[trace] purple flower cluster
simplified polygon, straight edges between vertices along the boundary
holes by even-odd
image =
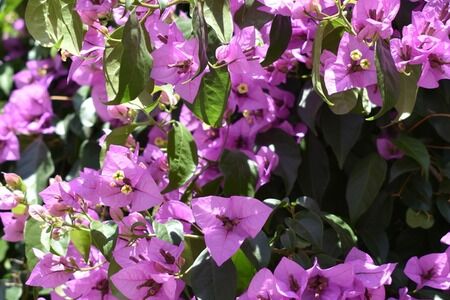
[[[52,123],[53,113],[52,105],[48,91],[49,86],[56,77],[64,76],[64,72],[61,68],[61,63],[59,59],[45,59],[47,60],[31,61],[27,61],[27,68],[14,75],[14,82],[17,88],[11,94],[8,102],[6,103],[0,116],[0,162],[17,160],[20,158],[19,135],[25,135],[48,134],[54,131]]]

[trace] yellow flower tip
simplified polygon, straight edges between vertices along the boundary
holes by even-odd
[[[121,187],[121,192],[126,195],[131,194],[129,193],[133,192],[133,188],[130,185],[126,184]]]
[[[113,175],[114,176],[112,176],[115,181],[123,181],[121,180],[125,179],[125,175],[123,171],[121,170],[116,171]]]
[[[237,90],[239,94],[243,95],[248,93],[249,89],[248,90],[248,85],[245,83],[241,83],[237,86]]]
[[[369,69],[371,65],[369,60],[367,59],[363,59],[360,61],[360,65],[363,70],[367,70]]]
[[[356,49],[352,51],[351,50],[350,56],[353,61],[358,61],[362,58],[362,54],[360,50]]]

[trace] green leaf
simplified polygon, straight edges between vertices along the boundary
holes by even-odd
[[[194,114],[205,123],[216,128],[221,127],[223,114],[226,108],[231,89],[231,80],[227,68],[221,68],[219,69],[211,69],[209,73],[205,74],[202,79],[200,86],[199,91],[193,104],[186,104]]]
[[[29,0],[25,12],[25,21],[28,31],[32,37],[45,47],[51,47],[59,41],[60,37],[58,30],[58,21],[57,17],[61,8],[59,0]]]
[[[333,214],[324,214],[322,217],[336,232],[341,243],[342,248],[345,253],[349,251],[352,247],[356,246],[357,238],[354,232],[350,226],[344,221],[339,217]]]
[[[321,21],[316,31],[314,40],[313,49],[313,60],[312,81],[314,89],[319,95],[328,105],[333,106],[333,101],[329,99],[329,97],[320,74],[320,70],[321,64],[320,59],[325,41],[326,37],[332,32],[334,32],[330,36],[334,39],[340,35],[334,31],[338,29],[342,28],[346,26],[340,19],[336,19],[334,20],[329,20]]]
[[[222,43],[227,43],[231,40],[233,33],[233,20],[230,8],[230,0],[205,0],[204,5],[204,17],[206,22],[215,32],[217,36]]]
[[[306,139],[306,153],[303,162],[300,167],[299,178],[300,178],[299,182],[303,193],[303,195],[311,197],[319,201],[321,200],[325,192],[329,182],[330,174],[328,156],[324,147],[314,135],[309,134]]]
[[[118,226],[112,221],[101,222],[97,221],[93,221],[90,225],[91,230],[92,242],[97,249],[101,252],[108,261],[110,261],[112,253],[115,247],[119,232],[118,231]]]
[[[425,145],[419,140],[406,135],[402,135],[392,142],[407,155],[419,163],[422,168],[422,171],[427,174],[430,166],[430,156]]]
[[[378,85],[383,101],[382,109],[374,116],[367,120],[372,120],[377,119],[391,109],[395,107],[398,113],[397,120],[403,120],[409,117],[414,107],[416,101],[418,88],[417,82],[421,74],[420,66],[409,66],[407,71],[409,74],[402,73],[398,72],[391,54],[390,48],[388,43],[380,39],[376,44],[376,51],[375,60],[377,72]]]
[[[80,148],[80,168],[85,168],[85,167],[89,168],[98,169],[100,168],[99,158],[100,159],[99,155],[100,155],[101,148],[96,141],[85,140],[81,145]]]
[[[270,33],[270,43],[265,57],[261,65],[265,67],[271,64],[281,57],[282,55],[288,47],[291,37],[292,33],[292,29],[291,18],[288,16],[276,15],[272,22]]]
[[[0,89],[4,94],[5,95],[9,95],[13,86],[13,82],[14,68],[12,67],[10,63],[4,63],[0,65]]]
[[[225,150],[222,155],[219,162],[219,168],[224,176],[224,194],[227,196],[238,195],[249,196],[253,196],[255,192],[255,189],[258,178],[258,169],[255,162],[248,158],[248,156],[241,152],[236,150]]]
[[[107,40],[104,52],[103,61],[103,68],[105,77],[107,94],[109,99],[114,99],[117,95],[119,87],[119,79],[121,59],[123,52],[123,44],[120,42],[114,41],[122,39],[124,26],[118,28],[114,31],[110,35],[114,40]]]
[[[37,203],[38,193],[48,186],[48,180],[55,170],[51,155],[47,147],[42,138],[37,138],[28,146],[22,154],[20,159],[17,163],[17,174],[22,177],[27,188],[27,199],[30,204]]]
[[[83,24],[80,17],[78,13],[75,9],[75,0],[60,0],[61,9],[60,11],[60,15],[58,15],[58,21],[62,39],[60,46],[61,49],[64,49],[73,54],[78,54],[81,50],[83,38]]]
[[[59,47],[67,50],[73,54],[78,54],[81,48],[83,37],[83,25],[78,14],[74,9],[75,1],[71,0],[29,0],[25,12],[25,19],[28,31],[34,39],[40,42],[43,47],[52,47],[59,44]]]
[[[34,255],[33,248],[39,249],[44,252],[50,251],[44,247],[41,242],[41,232],[43,231],[41,227],[41,223],[31,218],[26,221],[24,231],[25,253],[27,266],[28,270],[32,270],[38,261],[37,257]]]
[[[417,228],[430,229],[434,224],[434,219],[433,215],[426,213],[421,211],[417,212],[410,208],[409,207],[406,213],[406,223],[412,228]]]
[[[262,230],[254,239],[249,238],[245,240],[241,247],[241,249],[254,266],[259,270],[269,265],[271,257],[271,253],[272,251],[269,242],[268,238]]]
[[[234,22],[242,29],[251,26],[255,26],[258,30],[262,28],[265,24],[271,21],[275,17],[271,14],[260,10],[260,8],[263,4],[257,1],[246,1],[245,5],[242,5],[234,15]]]
[[[130,124],[120,127],[114,128],[107,136],[105,141],[108,146],[112,144],[119,145],[123,145],[125,144],[128,137],[133,131],[140,127],[149,125],[147,124],[149,123],[141,122],[143,123],[138,123]]]
[[[63,234],[58,237],[57,241],[55,238],[51,238],[50,242],[50,246],[51,252],[52,252],[59,256],[66,256],[68,247],[70,242],[69,234],[67,232]]]
[[[206,249],[197,257],[197,258],[190,270],[190,284],[198,300],[208,300],[212,299],[217,300],[234,300],[236,297],[237,284],[236,269],[231,259],[227,261],[219,267],[216,264],[209,254]]]
[[[300,211],[295,215],[295,219],[288,218],[286,221],[286,225],[293,230],[296,234],[314,245],[320,249],[322,248],[323,240],[323,231],[324,233],[323,223],[320,217],[316,214],[310,211]]]
[[[301,162],[300,147],[296,142],[293,137],[289,135],[284,131],[280,129],[273,129],[258,135],[256,142],[258,145],[271,147],[279,157],[278,167],[272,172],[276,175],[280,176],[283,180],[287,195],[291,192],[297,179],[298,171]]]
[[[3,262],[4,258],[5,259],[7,251],[8,251],[9,246],[7,242],[3,240],[0,240],[0,262]]]
[[[77,250],[79,252],[86,262],[88,261],[90,253],[91,241],[91,234],[89,229],[83,228],[77,228],[70,231],[70,239],[73,244]]]
[[[404,174],[407,173],[420,170],[420,167],[416,161],[409,157],[405,157],[403,158],[395,161],[390,170],[389,182],[393,182],[395,179]]]
[[[237,290],[238,294],[242,294],[248,287],[253,277],[257,273],[255,268],[247,257],[242,250],[238,250],[232,258],[233,263],[236,269],[237,275]]]
[[[166,241],[175,245],[179,245],[184,239],[183,226],[181,222],[177,220],[170,220],[165,223],[160,223],[156,221],[153,221],[152,225],[156,235],[160,239]]]
[[[208,27],[205,19],[204,10],[205,1],[197,1],[194,8],[192,21],[192,25],[195,30],[194,33],[195,37],[198,39],[199,43],[198,55],[199,59],[199,65],[197,71],[191,79],[192,80],[201,74],[205,70],[208,65],[208,57],[207,53],[208,45]]]
[[[387,169],[387,165],[386,161],[374,153],[372,153],[360,160],[353,168],[349,177],[346,190],[346,198],[349,209],[351,222],[355,223],[359,218],[371,205],[375,199],[385,179]]]
[[[198,162],[197,147],[190,132],[182,123],[174,122],[171,130],[168,135],[168,144],[167,149],[169,165],[169,185],[161,192],[165,193],[169,192],[185,184],[194,174],[196,170]]]
[[[108,104],[116,104],[125,103],[136,99],[147,86],[150,80],[150,73],[152,66],[152,58],[149,52],[149,46],[148,36],[143,25],[138,21],[135,10],[130,15],[124,27],[123,32],[122,43],[123,49],[120,61],[119,80],[119,84],[116,98]]]
[[[337,159],[340,168],[342,168],[345,162],[346,158],[350,151],[356,143],[360,135],[364,120],[361,116],[353,114],[338,116],[330,112],[330,109],[323,109],[321,114],[320,125],[326,142],[332,149]]]
[[[360,232],[359,235],[361,236],[364,243],[369,250],[371,255],[378,263],[382,263],[386,260],[389,250],[389,240],[386,232],[382,231],[375,231],[371,232]]]

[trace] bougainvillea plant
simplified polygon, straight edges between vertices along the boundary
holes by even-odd
[[[317,300],[450,299],[450,1],[442,0],[27,0],[0,1],[0,157],[2,176],[0,188],[0,299],[139,299],[260,300],[296,299]]]

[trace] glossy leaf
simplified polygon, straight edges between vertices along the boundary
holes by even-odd
[[[265,233],[262,230],[255,238],[251,239],[250,238],[245,240],[241,247],[241,249],[256,268],[259,270],[269,265],[271,257],[271,249],[269,244],[269,240]]]
[[[415,138],[406,135],[402,135],[393,141],[396,146],[400,149],[405,152],[406,155],[412,158],[418,162],[422,168],[423,172],[427,173],[430,165],[430,156],[423,142]]]
[[[124,26],[122,41],[123,50],[120,61],[119,84],[117,94],[114,100],[109,104],[116,104],[128,102],[137,98],[146,87],[150,79],[150,73],[152,65],[152,58],[149,52],[149,47],[148,34],[137,18],[136,14],[133,10]]]
[[[52,175],[55,169],[51,154],[45,143],[41,138],[38,138],[30,144],[21,155],[21,159],[17,163],[17,172],[24,180],[24,182],[27,187],[27,200],[31,203],[37,203],[38,193],[44,189],[48,184],[49,177]]]
[[[192,112],[205,123],[213,127],[221,127],[223,114],[226,108],[231,89],[231,83],[230,76],[226,68],[222,68],[220,69],[211,69],[209,73],[205,74],[202,79],[200,86],[199,91],[193,104],[187,104]]]
[[[270,43],[265,58],[261,64],[263,66],[267,66],[279,59],[288,47],[291,38],[292,32],[291,18],[288,16],[276,15],[272,22],[270,33]]]
[[[43,230],[41,227],[41,223],[31,218],[25,223],[24,234],[25,250],[25,254],[27,265],[28,270],[32,270],[38,261],[38,258],[34,255],[33,248],[46,252],[50,251],[41,244],[41,233]]]
[[[156,235],[159,239],[169,242],[173,244],[178,245],[184,240],[183,227],[182,223],[180,221],[176,220],[170,220],[165,223],[160,223],[156,221],[154,221],[152,225]]]
[[[286,224],[298,235],[320,249],[323,243],[323,234],[324,232],[323,223],[320,217],[316,213],[306,211],[302,211],[296,214],[295,219],[287,219]]]
[[[77,228],[70,231],[70,239],[73,244],[77,250],[81,255],[86,262],[88,261],[90,253],[91,241],[91,234],[89,230],[85,228]]]
[[[117,224],[111,221],[102,223],[98,221],[93,221],[90,225],[91,230],[92,242],[95,247],[100,251],[107,260],[110,260],[112,252],[115,247],[119,233]]]
[[[233,20],[230,8],[230,0],[204,0],[204,17],[206,22],[215,32],[217,36],[222,43],[227,43],[230,41],[233,34]]]
[[[255,192],[256,185],[258,177],[258,170],[255,162],[249,159],[247,155],[239,151],[233,150],[234,151],[225,150],[222,155],[219,162],[219,168],[224,176],[224,193],[228,196],[234,195],[253,196]]]
[[[175,121],[171,130],[168,135],[168,144],[167,148],[169,167],[169,184],[163,191],[164,194],[175,189],[183,185],[189,181],[194,174],[196,170],[198,162],[197,147],[195,142],[191,134],[183,124]]]
[[[227,261],[222,265],[218,267],[207,251],[206,248],[197,258],[190,270],[190,284],[196,296],[200,300],[207,300],[211,299],[220,300],[234,300],[236,297],[237,284],[236,273],[236,269],[231,259]]]

